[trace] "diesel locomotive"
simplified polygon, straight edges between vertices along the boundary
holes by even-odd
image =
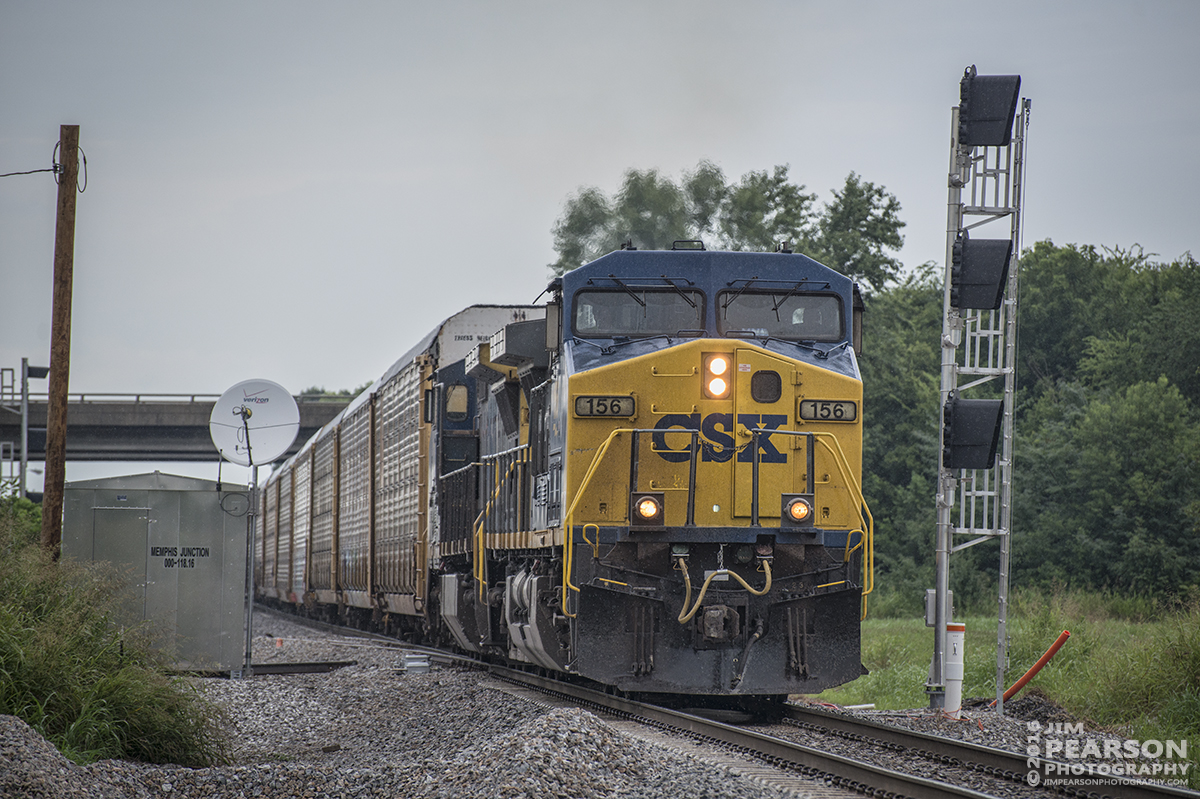
[[[873,581],[873,528],[861,489],[862,385],[856,357],[861,341],[862,301],[853,281],[799,253],[714,252],[685,242],[670,251],[615,251],[552,281],[546,306],[471,306],[446,319],[268,478],[256,526],[256,592],[262,600],[511,663],[586,678],[624,692],[695,703],[818,692],[865,674],[860,658],[860,621]]]

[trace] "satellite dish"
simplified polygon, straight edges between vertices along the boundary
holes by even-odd
[[[292,395],[279,384],[263,379],[253,379],[238,383],[227,390],[215,404],[210,419],[210,434],[214,444],[224,459],[242,466],[269,464],[279,458],[293,444],[299,429],[299,409]]]

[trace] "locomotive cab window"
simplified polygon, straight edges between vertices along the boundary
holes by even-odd
[[[659,335],[675,335],[682,331],[704,329],[704,295],[699,291],[632,287],[628,289],[578,291],[574,298],[573,330],[576,336],[588,338],[641,337]]]
[[[722,335],[735,331],[750,331],[759,336],[790,340],[837,342],[844,339],[844,317],[841,298],[831,294],[801,294],[784,290],[772,292],[756,291],[725,291],[718,295],[718,330]]]
[[[460,383],[446,387],[446,415],[448,420],[456,422],[466,420],[469,408],[469,395],[467,386]]]

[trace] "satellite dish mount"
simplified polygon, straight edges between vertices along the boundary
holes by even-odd
[[[287,452],[299,432],[299,410],[293,396],[280,385],[268,380],[254,379],[241,382],[228,389],[215,404],[210,419],[210,434],[222,460],[251,468],[250,500],[247,515],[245,629],[245,647],[242,673],[233,677],[252,677],[251,657],[252,645],[252,616],[254,592],[254,532],[256,524],[258,469],[260,463],[272,463]]]

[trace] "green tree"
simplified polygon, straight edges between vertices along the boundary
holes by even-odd
[[[898,278],[902,268],[901,262],[885,251],[899,249],[904,242],[900,230],[906,224],[899,219],[900,204],[896,197],[886,192],[883,187],[861,179],[852,171],[847,177],[841,192],[834,191],[834,201],[824,207],[816,223],[816,229],[807,251],[812,257],[852,278],[862,281],[877,290]]]
[[[1166,376],[1178,387],[1194,406],[1200,403],[1200,326],[1196,326],[1196,316],[1200,308],[1200,265],[1188,254],[1170,264],[1158,264],[1139,257],[1131,262],[1127,259],[1120,264],[1124,268],[1122,297],[1127,308],[1132,309],[1110,327],[1086,338],[1079,366],[1081,375],[1092,387],[1114,390]]]
[[[691,230],[699,235],[704,235],[712,229],[722,206],[729,192],[725,182],[724,174],[720,168],[708,161],[701,161],[695,170],[685,173],[683,187],[690,212]]]
[[[1014,448],[1013,579],[1015,585],[1050,586],[1058,584],[1090,587],[1094,585],[1089,568],[1078,560],[1077,542],[1090,538],[1076,511],[1079,503],[1078,488],[1074,481],[1080,470],[1080,454],[1074,439],[1076,426],[1087,411],[1090,393],[1078,382],[1060,381],[1052,384],[1043,384],[1041,394],[1019,407]]]
[[[1097,572],[1106,583],[1123,590],[1158,595],[1180,592],[1186,585],[1200,585],[1200,539],[1196,539],[1197,520],[1188,507],[1200,499],[1197,480],[1200,469],[1200,438],[1190,404],[1178,389],[1163,376],[1154,382],[1136,383],[1110,399],[1093,402],[1075,430],[1080,454],[1078,480],[1081,498],[1086,498],[1077,511],[1089,529]]]
[[[1152,295],[1139,282],[1138,273],[1149,266],[1141,250],[1100,252],[1095,247],[1070,245],[1058,248],[1051,241],[1042,241],[1023,253],[1020,264],[1020,340],[1018,374],[1021,387],[1037,390],[1039,382],[1048,387],[1059,381],[1076,380],[1090,339],[1120,339],[1145,319],[1153,303]]]
[[[1179,389],[1163,376],[1155,381],[1135,383],[1118,392],[1090,392],[1079,384],[1061,384],[1042,393],[1026,418],[1030,431],[1021,437],[1015,480],[1017,526],[1016,570],[1040,583],[1058,581],[1074,586],[1160,596],[1182,593],[1188,586],[1200,585],[1200,473],[1200,430],[1194,409]]]
[[[694,171],[686,173],[679,186],[656,170],[626,170],[620,189],[612,200],[595,187],[582,188],[566,202],[563,214],[553,227],[554,245],[559,257],[550,268],[559,275],[619,248],[626,242],[639,249],[668,249],[674,241],[695,238],[712,228],[716,216],[724,204],[727,191],[723,174],[719,168],[703,160]]]
[[[323,386],[313,386],[306,388],[300,392],[300,397],[317,397],[323,399],[329,399],[339,397],[356,397],[374,384],[371,380],[353,389],[342,389],[335,392],[326,390]]]
[[[788,180],[788,166],[776,166],[772,173],[752,171],[743,176],[739,183],[729,188],[720,211],[720,243],[724,248],[733,250],[772,251],[779,242],[790,242],[796,245],[809,241],[813,224],[811,207],[816,195],[804,193],[804,186],[793,184]]]
[[[936,490],[938,433],[939,349],[943,289],[932,264],[926,264],[899,283],[875,294],[869,302],[864,327],[864,350],[860,360],[864,386],[864,492],[875,519],[878,580],[882,595],[892,595],[892,609],[916,613],[924,587],[932,585],[932,544],[936,521],[932,498]]]
[[[614,198],[594,187],[584,187],[566,201],[562,215],[552,229],[558,259],[550,267],[558,275],[620,247],[625,242],[642,249],[668,248],[674,240],[704,238],[717,249],[772,251],[783,242],[877,289],[900,276],[900,262],[887,251],[898,249],[903,243],[899,201],[882,188],[851,174],[831,202],[814,211],[816,196],[790,180],[787,166],[776,166],[770,171],[750,171],[735,184],[726,184],[723,172],[711,162],[702,161],[695,170],[685,173],[678,185],[655,170],[628,170]]]
[[[612,232],[624,232],[638,248],[661,249],[668,246],[675,240],[686,236],[692,215],[686,201],[687,195],[679,186],[653,169],[643,171],[633,170],[626,172],[624,182],[613,208],[614,216],[611,225]]]

